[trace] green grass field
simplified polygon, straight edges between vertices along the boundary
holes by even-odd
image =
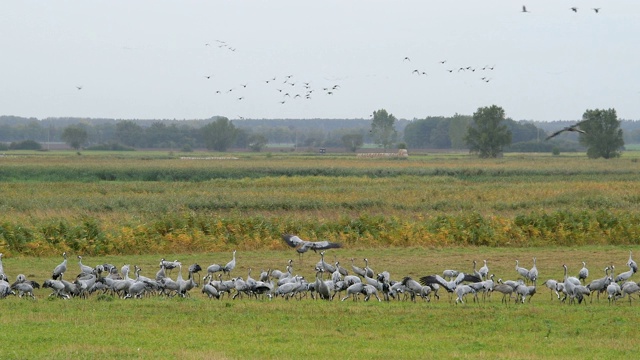
[[[549,290],[541,286],[530,303],[503,305],[499,293],[484,302],[474,303],[469,296],[466,303],[454,305],[443,290],[441,299],[431,301],[354,302],[350,300],[327,302],[308,298],[287,301],[281,298],[270,300],[240,299],[208,300],[196,287],[189,298],[152,298],[104,301],[94,294],[88,299],[48,300],[49,289],[36,290],[36,301],[11,297],[0,301],[2,337],[1,359],[26,358],[151,358],[160,355],[172,358],[198,359],[225,358],[317,358],[335,354],[344,358],[385,358],[399,356],[406,358],[442,357],[450,358],[617,358],[635,354],[634,344],[640,339],[636,326],[640,319],[637,296],[630,306],[626,298],[610,306],[606,299],[580,305],[569,305],[551,297]],[[611,263],[622,269],[628,258],[628,247],[599,247],[506,249],[502,248],[450,248],[444,249],[398,248],[379,250],[358,250],[342,249],[328,252],[329,259],[335,257],[350,269],[348,258],[357,258],[356,265],[363,266],[362,258],[367,257],[375,271],[388,270],[394,279],[410,276],[417,277],[450,268],[471,271],[472,261],[487,259],[491,272],[505,280],[517,278],[513,262],[519,258],[522,266],[531,267],[532,257],[536,255],[541,280],[562,277],[562,264],[567,263],[571,273],[577,273],[584,259],[590,268],[592,278],[601,277],[603,267]],[[314,265],[319,257],[310,253],[300,262],[294,250],[239,252],[234,276],[246,276],[249,267],[255,269],[283,268],[289,258],[294,259],[294,272],[312,279]],[[11,274],[24,273],[35,279],[45,279],[62,258],[13,258],[4,260],[5,271]],[[84,263],[93,265],[102,262],[139,264],[146,276],[154,276],[159,259],[157,255],[85,258]],[[165,254],[167,258],[177,258],[186,264],[198,261],[204,268],[210,263],[224,263],[230,259],[230,253],[205,254]],[[69,260],[69,273],[76,269],[78,262]]]
[[[509,154],[502,159],[483,160],[464,154],[412,154],[407,160],[359,159],[352,154],[272,153],[239,153],[235,154],[134,152],[55,152],[10,152],[0,160],[0,248],[4,269],[12,282],[20,272],[39,282],[48,278],[66,250],[69,254],[69,278],[79,270],[75,256],[82,255],[85,264],[107,263],[140,265],[144,276],[154,276],[161,258],[178,259],[184,264],[223,264],[231,259],[231,250],[238,249],[238,265],[232,276],[246,276],[250,266],[255,273],[268,268],[284,269],[288,259],[294,259],[294,272],[313,280],[318,255],[310,252],[302,259],[279,238],[287,231],[311,240],[324,239],[342,242],[345,248],[327,252],[327,260],[350,268],[350,257],[361,267],[365,256],[376,271],[388,270],[395,280],[438,273],[447,268],[471,271],[473,260],[487,260],[496,278],[515,279],[515,260],[529,268],[535,255],[541,280],[562,278],[563,263],[574,276],[586,260],[593,279],[603,276],[603,267],[614,264],[618,272],[624,271],[630,249],[640,256],[640,167],[637,152],[626,152],[617,160],[589,160],[582,154]],[[111,299],[93,295],[88,299],[48,300],[49,289],[38,289],[35,301],[13,297],[0,300],[0,359],[47,358],[149,358],[161,356],[186,359],[339,357],[346,358],[615,358],[633,355],[639,317],[637,297],[630,306],[627,297],[610,306],[606,299],[579,305],[562,304],[546,288],[540,287],[530,303],[504,305],[497,294],[485,302],[454,305],[444,293],[439,301],[345,302],[340,301],[227,299],[210,301],[195,288],[190,298]],[[180,156],[235,157],[239,160],[180,160]]]

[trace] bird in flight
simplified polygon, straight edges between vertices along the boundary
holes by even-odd
[[[443,60],[438,62],[441,64],[445,64],[447,60]]]
[[[209,79],[214,75],[205,75],[204,77],[207,79]]]
[[[410,58],[408,57],[406,57],[402,60],[405,61],[410,61]]]
[[[548,140],[560,134],[565,131],[576,132],[583,134],[586,134],[586,132],[580,129],[579,130],[579,125],[585,122],[584,120],[573,125],[564,128],[560,130],[555,132],[547,137],[545,140]]]
[[[522,12],[525,13],[529,12],[524,4],[522,7]]]
[[[82,90],[83,86],[76,86],[77,90]]]
[[[300,239],[298,236],[289,234],[283,234],[282,238],[290,247],[295,248],[301,254],[308,250],[312,250],[315,252],[318,250],[323,250],[335,248],[340,248],[343,246],[339,243],[337,243],[326,241],[321,241],[313,242]]]
[[[593,8],[593,9],[595,13],[599,13],[600,9],[601,8]]]
[[[577,13],[578,9],[577,7],[571,7],[571,10],[576,13]]]

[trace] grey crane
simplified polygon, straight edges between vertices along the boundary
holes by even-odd
[[[162,258],[160,262],[160,265],[164,265],[165,269],[166,270],[170,272],[181,264],[178,260],[170,261],[165,260],[165,258]]]
[[[230,272],[235,268],[236,264],[236,250],[233,250],[232,260],[227,263],[222,269],[223,273],[226,273],[229,277],[230,279]]]
[[[543,285],[550,289],[551,298],[553,301],[553,293],[555,292],[556,295],[559,300],[560,296],[557,290],[557,281],[553,279],[549,279],[544,282],[543,281]]]
[[[482,275],[476,270],[477,265],[477,261],[475,260],[473,260],[473,275],[479,277],[481,279],[483,279]]]
[[[535,285],[537,281],[538,277],[538,272],[536,264],[536,257],[533,257],[533,266],[528,272],[528,279]]]
[[[66,252],[63,252],[63,255],[64,259],[62,263],[55,267],[55,268],[52,273],[52,279],[55,280],[62,279],[63,274],[66,272],[67,268],[67,256]]]
[[[369,300],[372,295],[376,297],[379,302],[381,302],[381,300],[378,295],[378,291],[374,286],[370,285],[366,284],[368,285],[365,285],[362,292],[365,296],[364,300],[365,302]]]
[[[33,293],[33,287],[30,283],[26,282],[17,282],[11,286],[11,290],[18,291],[18,295],[21,299],[24,295],[29,295],[32,299],[36,299]]]
[[[632,281],[631,281],[624,283],[621,288],[622,298],[626,295],[628,295],[629,299],[629,304],[631,304],[632,296],[632,294],[640,292],[640,286],[636,283]]]
[[[375,272],[369,267],[368,263],[368,259],[366,258],[364,259],[365,263],[365,269],[364,267],[365,272],[365,275],[368,277],[372,278],[375,276]]]
[[[457,277],[459,273],[459,271],[455,270],[444,270],[443,273],[442,277],[444,278],[448,278],[448,280],[453,280],[453,278]]]
[[[48,296],[54,296],[60,297],[65,299],[69,299],[70,295],[65,292],[65,286],[61,281],[57,280],[47,280],[43,283],[42,287],[45,288],[50,288],[54,291]]]
[[[574,301],[576,294],[575,289],[576,285],[568,276],[568,270],[566,264],[563,264],[564,272],[564,283],[563,281],[565,292],[570,299],[570,303]],[[579,280],[578,279],[578,284],[580,284]]]
[[[343,246],[339,243],[326,241],[320,241],[314,242],[303,240],[296,235],[288,234],[283,234],[282,238],[290,247],[295,248],[297,252],[301,255],[309,250],[313,250],[315,252],[318,250],[323,250],[335,248],[340,248]]]
[[[359,267],[354,264],[354,258],[351,258],[352,266],[351,264],[353,272],[359,276],[364,277],[365,273],[365,270]]]
[[[408,276],[402,280],[402,284],[407,290],[410,293],[411,299],[414,303],[416,300],[416,295],[422,296],[423,290],[423,286],[415,280]]]
[[[527,286],[523,284],[517,286],[515,290],[516,294],[524,305],[526,297],[529,296],[529,303],[531,299],[531,298],[536,292],[536,286]]]
[[[582,134],[586,134],[586,132],[580,129],[579,128],[580,125],[586,121],[582,121],[557,131],[548,136],[545,140],[548,140],[566,131],[571,132],[577,132]],[[574,11],[577,11],[577,7],[576,10]]]
[[[436,283],[445,288],[449,293],[453,293],[459,284],[463,282],[479,282],[482,280],[478,277],[473,275],[463,273],[459,273],[455,279],[451,281],[447,281],[439,275],[422,276],[419,280],[422,285],[428,285]]]
[[[211,299],[215,297],[216,299],[220,299],[220,294],[215,286],[213,286],[210,281],[202,287],[202,293],[207,295],[209,299]]]
[[[0,299],[2,299],[10,295],[15,295],[15,292],[12,291],[10,285],[4,278],[0,278]]]
[[[515,268],[516,272],[522,277],[526,280],[530,279],[529,278],[529,270],[525,268],[519,266],[519,261],[517,260],[515,260],[516,263]]]
[[[321,258],[320,262],[316,265],[316,270],[323,271],[325,271],[329,273],[332,273],[336,271],[336,267],[330,264],[326,263],[324,259],[325,251],[320,251]]]
[[[630,270],[625,272],[620,273],[619,275],[614,278],[614,281],[617,282],[627,281],[636,271],[633,267],[629,266]]]
[[[122,298],[125,299],[134,297],[137,298],[141,298],[144,293],[146,289],[147,285],[145,282],[140,280],[140,274],[141,268],[136,268],[135,272],[136,276],[136,280],[129,287],[127,291],[127,294]]]
[[[82,256],[78,255],[77,257],[79,260],[80,273],[83,274],[89,274],[93,272],[94,268],[82,264]]]
[[[586,262],[582,261],[583,266],[579,272],[578,275],[578,279],[581,280],[582,283],[585,283],[587,278],[589,275],[589,271],[587,267],[586,266]]]
[[[476,290],[470,286],[468,285],[463,285],[456,286],[455,290],[456,298],[455,303],[458,304],[458,302],[463,303],[464,303],[464,297],[468,294],[473,293],[471,294],[476,294]]]
[[[637,264],[636,263],[632,258],[632,252],[630,249],[629,259],[627,263],[627,266],[631,267],[634,271],[635,272],[637,272],[638,268]]]
[[[610,267],[606,266],[604,270],[605,272],[605,277],[593,280],[586,286],[592,293],[596,291],[598,302],[600,293],[604,292],[613,279],[609,274]],[[592,302],[593,298],[592,296],[590,302]]]
[[[358,297],[359,294],[363,293],[363,292],[365,288],[365,284],[361,283],[355,283],[347,288],[346,291],[346,296],[340,300],[344,301],[350,297],[353,297],[353,301],[357,301]]]
[[[501,302],[508,304],[508,300],[507,299],[506,300],[507,294],[511,300],[512,298],[512,293],[514,292],[514,288],[511,286],[503,283],[499,283],[494,286],[493,292],[494,291],[496,291],[502,293],[503,295]]]
[[[487,265],[487,261],[485,258],[484,263],[484,264],[478,271],[482,279],[487,279],[487,277],[489,273],[489,269]]]
[[[322,278],[322,275],[323,271],[316,271],[316,275],[315,288],[319,295],[321,299],[326,300],[331,300],[331,296],[330,289],[327,285]]]

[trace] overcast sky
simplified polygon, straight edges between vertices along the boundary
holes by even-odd
[[[507,0],[423,0],[391,1],[366,0],[172,1],[4,1],[0,1],[0,114],[42,118],[63,116],[152,119],[204,119],[218,114],[230,118],[368,118],[373,111],[383,108],[397,117],[408,119],[473,113],[478,107],[495,104],[503,107],[510,118],[547,121],[579,119],[586,109],[615,107],[621,119],[640,119],[640,0],[538,0],[521,3]],[[529,12],[522,13],[522,3]]]

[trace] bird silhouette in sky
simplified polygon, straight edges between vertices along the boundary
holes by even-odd
[[[579,128],[579,124],[580,125],[586,121],[582,121],[572,125],[564,128],[555,132],[548,136],[545,140],[548,140],[566,131],[573,132],[577,132],[582,134],[586,134],[586,132],[580,129]]]
[[[406,57],[402,60],[405,61],[410,61],[410,58],[408,57]]]
[[[571,10],[576,13],[577,13],[578,9],[577,7],[571,7]]]
[[[529,12],[524,4],[522,7],[522,12],[525,13]]]
[[[447,60],[443,60],[438,62],[441,64],[445,64]]]
[[[593,9],[596,14],[599,13],[600,9],[601,8],[593,8]]]

